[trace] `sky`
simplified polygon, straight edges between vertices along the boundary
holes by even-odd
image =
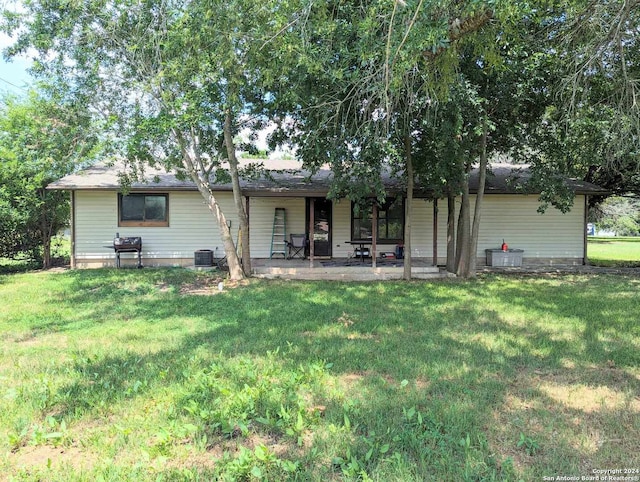
[[[0,94],[9,93],[19,95],[26,93],[33,80],[27,72],[32,63],[28,56],[13,58],[10,62],[5,59],[1,52],[13,43],[12,39],[3,33],[0,33]],[[274,129],[270,128],[264,130],[259,133],[259,137],[256,142],[258,149],[267,150],[267,143],[266,139],[268,132]],[[279,156],[283,153],[277,150],[277,155]],[[248,132],[242,133],[248,138]]]
[[[4,56],[0,55],[0,92],[9,92],[17,94],[24,93],[28,87],[32,80],[27,71],[32,62],[26,57],[21,57],[15,58],[8,62],[4,58]],[[0,52],[12,43],[11,39],[7,36],[0,33]]]

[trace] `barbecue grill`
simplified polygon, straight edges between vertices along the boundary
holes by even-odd
[[[142,248],[142,241],[141,237],[120,237],[117,232],[112,245],[116,255],[116,267],[120,269],[120,263],[121,259],[120,257],[121,253],[126,253],[128,252],[137,253],[138,259],[138,263],[137,268],[142,268],[141,254]]]

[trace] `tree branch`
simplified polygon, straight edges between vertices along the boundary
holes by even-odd
[[[485,10],[470,16],[463,20],[456,18],[450,22],[447,41],[450,44],[470,34],[480,30],[483,27],[493,18],[493,10]],[[446,50],[447,46],[439,46],[430,51],[424,51],[423,54],[426,59],[432,59],[436,57]]]

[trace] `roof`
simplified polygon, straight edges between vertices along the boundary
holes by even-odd
[[[521,194],[525,192],[532,192],[524,189],[527,181],[532,177],[527,165],[521,164],[519,165],[507,163],[492,163],[489,168],[485,183],[485,193],[514,194]],[[577,194],[590,195],[604,195],[609,194],[609,191],[597,185],[575,178],[569,178],[564,180],[570,188]],[[469,184],[471,194],[477,192],[479,181],[479,169],[474,169],[471,174]]]
[[[325,195],[330,189],[333,176],[328,167],[322,168],[312,175],[309,171],[303,170],[300,162],[295,160],[250,160],[244,159],[240,161],[242,167],[262,163],[269,174],[240,180],[245,195],[277,196],[306,195]],[[121,186],[121,177],[125,171],[124,164],[115,164],[99,163],[80,172],[66,176],[48,185],[49,189],[72,190],[119,190]],[[530,177],[527,166],[493,162],[487,175],[484,193],[491,194],[522,194],[525,181]],[[159,168],[146,167],[144,174],[145,182],[133,182],[130,187],[131,191],[174,191],[183,190],[190,191],[198,189],[190,179],[181,179],[174,174]],[[608,194],[607,190],[593,184],[574,179],[566,180],[577,194],[599,195]],[[389,190],[402,191],[402,182],[387,172],[383,177],[383,181]],[[477,169],[472,172],[470,179],[470,193],[477,192],[479,175]],[[215,184],[215,191],[232,191],[231,183]],[[420,192],[419,185],[417,196],[429,197],[427,191]]]

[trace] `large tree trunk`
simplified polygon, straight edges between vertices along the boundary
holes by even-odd
[[[236,241],[241,244],[242,268],[246,276],[251,276],[251,261],[249,239],[249,224],[239,180],[238,167],[238,161],[235,152],[235,144],[233,140],[232,120],[232,115],[231,108],[227,108],[223,129],[226,148],[229,161],[233,192],[235,205],[240,225],[240,238]]]
[[[411,227],[414,181],[414,173],[412,160],[411,143],[411,138],[409,134],[405,134],[405,141],[406,168],[407,182],[407,193],[405,209],[404,249],[404,268],[403,277],[406,281],[411,279],[411,270],[412,266],[411,257],[412,252],[411,237]]]
[[[469,180],[468,175],[463,185],[462,202],[458,227],[456,274],[461,277],[466,278],[474,277],[476,273],[477,251],[481,213],[486,177],[487,160],[486,149],[488,130],[486,119],[483,123],[483,132],[480,140],[481,144],[481,150],[479,170],[479,182],[474,209],[473,224],[471,228],[470,209]]]
[[[202,182],[196,174],[191,176],[197,186],[199,191],[205,200],[209,209],[212,211],[217,221],[229,268],[230,280],[240,280],[244,279],[244,274],[237,254],[235,245],[225,216],[216,198],[206,183]]]
[[[470,244],[470,256],[467,277],[475,277],[476,273],[478,241],[482,207],[485,187],[487,162],[487,144],[488,128],[486,120],[483,123],[483,130],[481,138],[481,151],[479,169],[479,180],[475,203],[473,223]]]
[[[209,209],[214,215],[217,222],[229,269],[230,279],[235,280],[240,280],[244,279],[244,273],[241,266],[226,218],[215,196],[210,188],[209,179],[204,177],[207,174],[196,169],[191,151],[187,148],[187,144],[181,132],[174,132],[182,150],[182,158],[183,166],[195,184],[198,190],[204,199]]]
[[[174,134],[182,152],[182,160],[183,166],[195,184],[198,190],[204,199],[209,209],[214,215],[217,222],[229,269],[230,280],[241,280],[245,278],[244,274],[226,218],[219,204],[210,187],[210,182],[208,175],[199,162],[199,153],[196,145],[195,160],[192,158],[194,149],[190,148],[188,143],[180,131],[174,130]],[[237,163],[236,165],[236,176],[237,174]],[[199,168],[195,167],[197,163]]]
[[[455,273],[456,261],[456,237],[455,214],[455,195],[449,193],[447,197],[447,206],[448,210],[447,215],[447,251],[446,270],[451,273]]]
[[[467,278],[469,265],[470,247],[470,211],[469,188],[468,176],[463,183],[462,201],[458,221],[458,225],[456,245],[456,275]]]

